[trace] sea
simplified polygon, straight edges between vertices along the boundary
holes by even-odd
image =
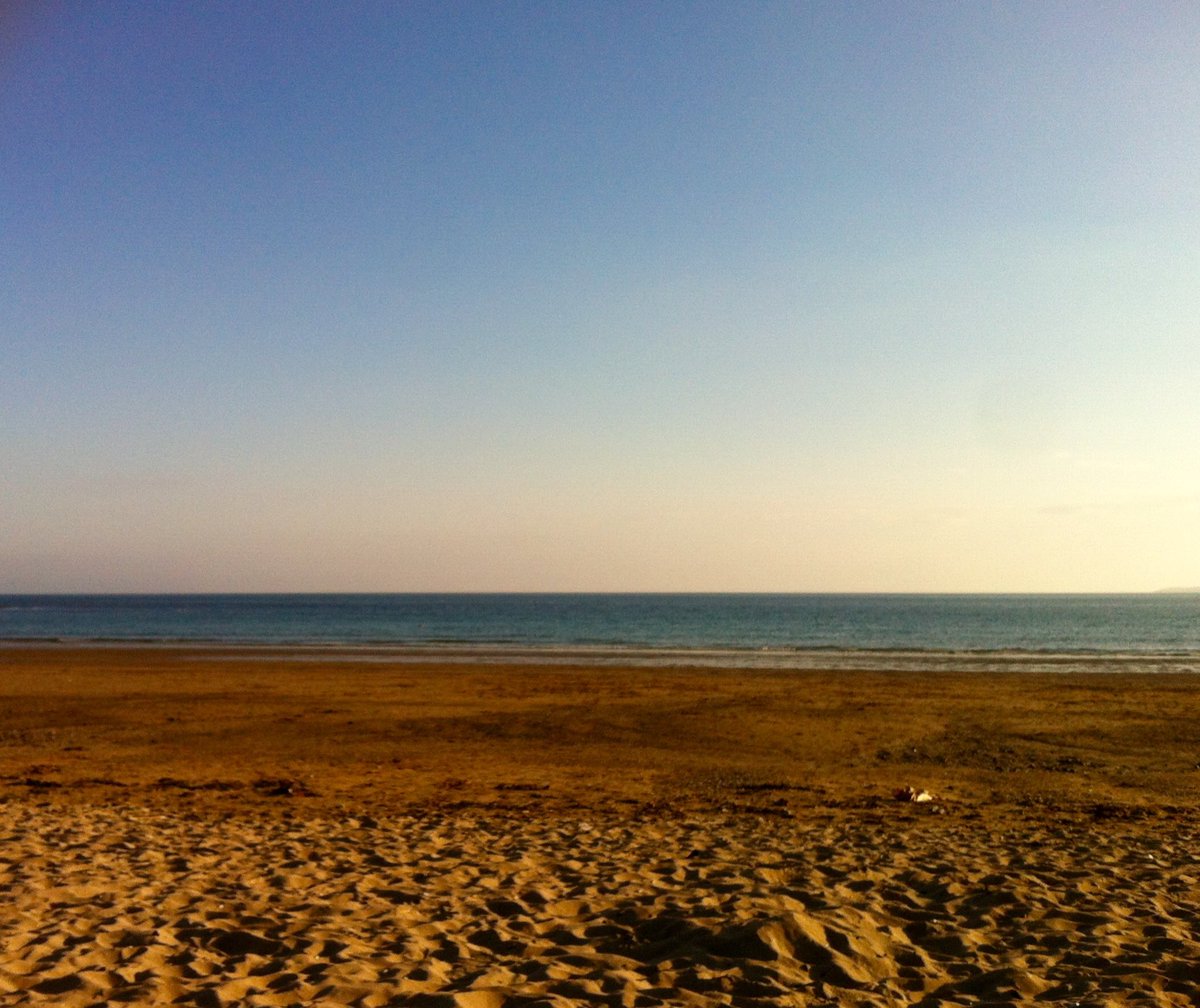
[[[293,646],[319,654],[330,652],[418,660],[434,655],[464,661],[532,660],[785,667],[926,667],[1131,668],[1159,671],[1200,671],[1200,593],[1158,594],[245,594],[0,595],[0,642],[35,642],[251,645]]]

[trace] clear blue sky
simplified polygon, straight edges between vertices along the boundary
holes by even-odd
[[[1200,584],[1200,5],[1189,3],[534,4],[82,3],[5,6],[0,34],[0,591],[519,590],[1107,591]]]

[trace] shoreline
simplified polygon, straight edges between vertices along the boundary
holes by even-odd
[[[96,639],[0,638],[0,655],[25,649],[100,650],[195,651],[208,660],[320,661],[353,661],[365,663],[441,663],[459,665],[504,665],[516,663],[552,666],[804,671],[814,670],[935,672],[1052,672],[1188,674],[1200,673],[1200,651],[1063,650],[824,647],[809,648],[610,645],[542,645],[448,642],[246,641],[101,638]]]

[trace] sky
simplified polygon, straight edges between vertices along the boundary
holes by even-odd
[[[1200,583],[1200,6],[1190,2],[826,3],[127,3],[8,4],[0,16],[0,592],[319,591],[1139,591]]]

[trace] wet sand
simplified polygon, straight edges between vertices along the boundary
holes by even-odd
[[[1200,1005],[1200,681],[1193,675],[914,672],[476,665],[318,657],[258,649],[2,647],[0,664],[0,1004],[711,1005]],[[905,786],[930,801],[897,800]]]

